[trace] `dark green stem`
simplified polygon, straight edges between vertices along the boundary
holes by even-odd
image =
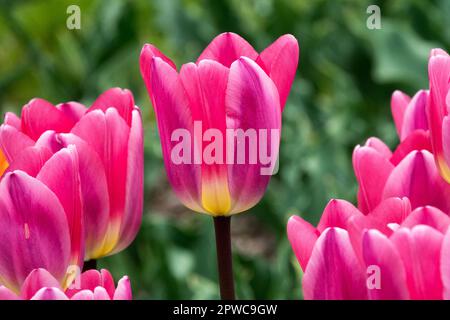
[[[216,240],[217,259],[219,276],[220,292],[222,300],[235,300],[234,281],[233,275],[231,243],[230,226],[231,217],[222,217],[214,217],[214,221]]]

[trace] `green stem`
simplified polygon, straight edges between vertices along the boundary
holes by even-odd
[[[233,275],[231,243],[230,226],[231,216],[226,217],[222,216],[220,217],[214,217],[214,221],[216,240],[217,259],[219,276],[220,292],[222,300],[235,300],[234,281]]]

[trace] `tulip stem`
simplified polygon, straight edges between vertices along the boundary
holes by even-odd
[[[83,273],[84,271],[93,270],[91,269],[96,270],[97,268],[97,261],[96,259],[92,259],[92,260],[85,261],[83,267]]]
[[[220,292],[222,300],[235,300],[234,283],[233,275],[231,243],[230,226],[231,216],[222,216],[218,217],[214,217],[215,234],[216,240],[217,259],[219,276]]]

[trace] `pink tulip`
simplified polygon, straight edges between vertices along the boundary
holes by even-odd
[[[359,186],[358,195],[358,206],[362,212],[367,213],[374,209],[382,200],[392,197],[408,197],[413,209],[420,206],[429,205],[435,206],[445,212],[450,214],[450,187],[440,176],[432,154],[428,150],[430,149],[428,133],[422,130],[416,130],[403,141],[393,154],[380,140],[373,138],[369,139],[365,145],[356,147],[353,154],[353,166]]]
[[[130,281],[126,275],[118,282],[117,289],[115,286],[114,281],[109,271],[102,269],[101,271],[93,270],[86,271],[76,278],[69,289],[64,290],[56,279],[46,270],[41,268],[32,270],[25,280],[18,294],[4,286],[0,286],[0,300],[132,300],[132,295]]]
[[[429,82],[430,90],[428,107],[428,120],[431,136],[431,140],[436,162],[442,176],[446,181],[450,183],[450,170],[449,166],[450,162],[450,120],[448,113],[450,106],[450,56],[444,51],[440,49],[433,49],[431,52],[428,67]]]
[[[17,160],[28,164],[24,170],[14,170],[6,173],[0,182],[0,219],[2,227],[0,229],[0,284],[4,284],[13,290],[18,290],[31,270],[42,267],[50,271],[63,287],[71,280],[70,266],[82,266],[84,253],[83,218],[81,197],[79,187],[79,175],[78,171],[79,157],[75,146],[69,146],[53,154],[44,148],[36,147],[26,148]],[[12,161],[11,166],[15,167],[17,162]]]
[[[373,212],[365,216],[349,204],[338,200],[333,200],[325,210],[320,223],[316,229],[299,217],[292,217],[288,223],[288,236],[294,251],[304,272],[303,281],[303,291],[305,299],[450,299],[450,218],[440,210],[432,207],[419,207],[409,214],[407,207],[402,213],[391,204],[378,209],[378,213]],[[390,219],[401,223],[384,223]]]
[[[243,142],[245,149],[245,161],[236,161],[239,143],[230,144],[225,141],[226,147],[221,146],[229,130],[248,132],[248,130],[268,131],[266,146],[275,146],[268,155],[275,160],[278,154],[279,135],[274,137],[269,133],[281,130],[281,115],[294,78],[297,66],[299,51],[296,39],[290,35],[283,35],[259,55],[242,37],[232,33],[224,33],[215,38],[200,56],[196,63],[183,64],[178,74],[175,64],[152,45],[146,44],[142,50],[140,60],[141,72],[156,114],[166,169],[170,183],[180,200],[188,207],[195,211],[217,216],[235,214],[249,209],[259,201],[264,193],[270,178],[268,174],[261,174],[263,166],[262,161],[250,162],[250,153],[257,150]],[[189,147],[194,143],[194,148],[183,149],[182,155],[183,161],[174,161],[173,155],[178,153],[179,144],[181,139],[177,134],[181,130],[189,136],[189,141],[183,140]],[[212,162],[203,159],[208,152],[214,153]],[[219,146],[213,149],[213,143],[204,145],[214,140]],[[201,123],[201,128],[197,130],[196,123]],[[258,151],[264,150],[260,143]],[[207,134],[214,133],[213,137]]]
[[[6,114],[4,123],[0,128],[0,169],[3,165],[5,173],[20,170],[36,177],[39,170],[52,155],[70,146],[78,151],[77,177],[82,200],[82,212],[84,219],[85,260],[94,259],[115,253],[127,247],[135,237],[141,222],[143,201],[143,135],[140,111],[134,104],[133,95],[127,90],[113,88],[101,94],[89,109],[78,103],[70,102],[55,106],[42,99],[33,99],[23,108],[21,119],[10,113]],[[59,196],[62,204],[69,201],[66,194],[59,195],[67,179],[53,180],[52,190]],[[57,162],[52,167],[54,172],[59,167]],[[34,267],[47,267],[39,265]]]

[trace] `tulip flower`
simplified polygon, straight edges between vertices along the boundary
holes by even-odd
[[[56,106],[42,99],[33,99],[24,107],[20,118],[10,113],[6,114],[4,123],[0,128],[0,167],[6,172],[18,169],[33,175],[46,158],[69,146],[75,146],[78,152],[78,166],[82,203],[82,211],[84,218],[85,260],[96,259],[118,252],[128,246],[135,237],[141,223],[143,200],[143,135],[140,111],[134,104],[133,95],[127,90],[113,88],[101,94],[89,109],[76,102],[63,103]],[[61,185],[55,185],[56,190],[61,189]]]
[[[440,49],[433,49],[430,55],[428,67],[429,85],[430,88],[428,108],[428,124],[430,129],[432,146],[435,157],[436,163],[443,178],[450,183],[450,120],[448,113],[450,106],[450,56],[444,51]]]
[[[434,156],[429,150],[431,149],[427,131],[417,130],[409,136],[399,145],[393,154],[381,140],[374,138],[369,139],[364,146],[357,146],[353,153],[353,166],[359,186],[358,195],[358,207],[363,213],[371,212],[382,200],[392,197],[408,197],[413,209],[420,206],[429,205],[435,206],[445,212],[450,214],[450,187],[441,177],[435,164]]]
[[[2,226],[0,230],[0,284],[4,285],[14,291],[18,291],[29,273],[36,268],[45,268],[54,275],[60,285],[64,287],[74,279],[73,267],[83,265],[84,249],[83,217],[78,168],[79,164],[78,152],[75,146],[69,146],[53,154],[45,148],[37,147],[26,148],[8,168],[7,172],[0,181],[0,221]],[[14,170],[19,166],[23,170]]]
[[[77,277],[68,289],[64,290],[50,272],[44,269],[41,268],[32,270],[25,280],[18,294],[4,286],[0,286],[0,300],[132,300],[132,295],[130,282],[127,276],[120,279],[116,288],[112,277],[108,270],[102,269],[101,272],[94,270],[90,270],[83,273]]]
[[[169,181],[181,202],[194,211],[218,217],[215,221],[218,250],[230,252],[229,248],[218,248],[229,241],[229,216],[245,211],[257,204],[264,194],[277,160],[281,126],[281,113],[285,105],[297,69],[299,50],[296,39],[290,35],[284,35],[259,54],[241,37],[233,33],[223,33],[215,38],[206,48],[195,63],[183,64],[178,73],[174,63],[151,44],[144,45],[140,58],[140,69],[156,114],[165,166]],[[223,273],[231,274],[228,258],[219,262],[219,268],[227,266]],[[228,298],[235,296],[229,293]]]
[[[402,222],[383,229],[373,223],[366,224],[364,229],[359,228],[358,223],[361,213],[347,203],[339,203],[335,200],[332,205],[336,210],[326,209],[317,230],[299,217],[292,217],[288,223],[288,237],[304,272],[303,279],[303,291],[305,299],[450,299],[450,218],[436,207],[419,207],[409,214]],[[383,210],[373,214],[383,216],[383,212],[399,217],[396,211]],[[354,237],[359,237],[361,241],[355,241]],[[370,213],[364,220],[369,221]]]

